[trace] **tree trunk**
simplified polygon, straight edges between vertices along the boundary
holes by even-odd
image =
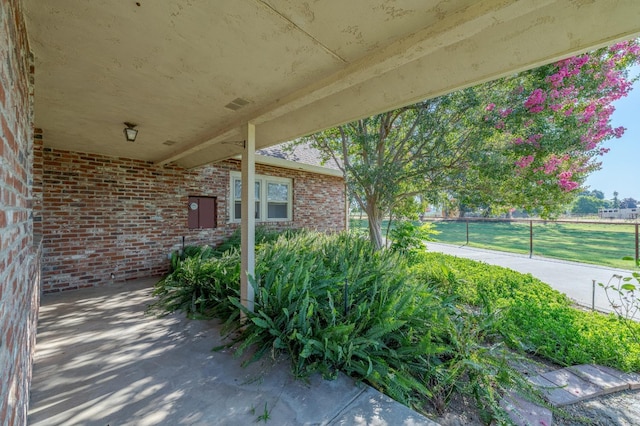
[[[383,246],[382,235],[381,231],[382,221],[382,215],[380,211],[375,206],[367,206],[367,209],[365,211],[368,217],[368,221],[370,240],[376,250],[380,250]]]
[[[393,219],[393,215],[391,214],[390,213],[388,222],[385,233],[385,248],[388,248],[389,246],[389,236],[390,230],[392,223]]]

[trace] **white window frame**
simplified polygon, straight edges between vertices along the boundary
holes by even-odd
[[[255,174],[255,182],[260,182],[260,194],[259,204],[258,218],[255,222],[288,222],[293,220],[293,180],[290,178],[275,177]],[[287,213],[287,218],[268,218],[268,203],[267,196],[269,183],[284,184],[288,186]],[[241,172],[230,171],[229,192],[228,215],[230,223],[240,223],[240,218],[235,218],[235,203],[241,201],[235,197],[235,180],[241,180]]]

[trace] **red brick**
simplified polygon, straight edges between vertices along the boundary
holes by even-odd
[[[239,224],[228,222],[227,205],[230,177],[229,172],[240,168],[239,161],[228,161],[194,170],[185,170],[175,166],[161,167],[142,161],[46,149],[42,151],[42,176],[34,175],[34,182],[41,181],[46,190],[42,195],[42,208],[45,257],[44,261],[43,286],[45,292],[60,288],[61,283],[66,289],[83,287],[88,282],[99,285],[110,282],[111,271],[128,280],[150,275],[166,274],[169,263],[166,255],[181,246],[182,236],[186,236],[186,244],[218,244],[232,233]],[[288,227],[333,230],[344,228],[344,184],[341,178],[293,170],[257,165],[257,174],[289,178],[293,179],[294,220],[290,222],[270,223],[270,227],[278,229]],[[187,226],[187,199],[188,195],[217,196],[218,208],[217,229],[189,230]],[[101,253],[95,262],[91,260],[95,253]]]
[[[0,176],[0,303],[9,315],[0,316],[0,335],[2,339],[3,353],[8,355],[0,358],[0,369],[3,373],[3,379],[0,383],[0,424],[26,424],[26,417],[32,360],[35,343],[36,320],[40,291],[37,271],[40,257],[39,247],[32,247],[32,222],[29,218],[29,185],[32,175],[32,167],[29,161],[34,157],[30,154],[32,126],[30,88],[31,67],[29,49],[20,2],[3,0],[0,4],[0,51],[7,52],[9,56],[0,62],[0,155],[4,160]],[[28,258],[33,254],[35,262]]]
[[[5,100],[6,98],[4,84],[0,84],[0,103],[4,109],[5,106]],[[5,80],[4,77],[3,80]]]

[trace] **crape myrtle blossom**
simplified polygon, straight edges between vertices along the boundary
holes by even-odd
[[[536,113],[544,111],[544,106],[547,96],[546,92],[541,89],[535,89],[530,95],[528,99],[525,101],[524,106],[532,113]]]
[[[620,138],[624,133],[624,127],[611,127],[611,117],[615,109],[612,103],[628,94],[635,80],[629,77],[628,68],[639,62],[640,48],[637,39],[618,43],[591,53],[565,59],[537,70],[524,73],[519,84],[515,84],[506,101],[493,99],[485,107],[485,118],[502,136],[507,147],[505,153],[512,157],[516,175],[548,190],[553,190],[553,186],[562,193],[578,190],[588,174],[601,166],[595,159],[609,150],[600,146],[603,142],[613,138]],[[546,73],[546,78],[529,78],[535,72]],[[503,106],[500,102],[508,102]]]

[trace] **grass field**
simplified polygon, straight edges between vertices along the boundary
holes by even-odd
[[[535,255],[626,269],[635,269],[632,261],[622,260],[624,256],[631,257],[635,256],[635,224],[606,224],[551,222],[533,222],[533,251]],[[529,222],[491,222],[469,221],[469,246],[519,253],[529,254]],[[466,244],[466,223],[454,221],[434,221],[434,228],[441,233],[433,238],[439,242],[462,245]],[[352,226],[366,228],[366,221],[351,221]]]

